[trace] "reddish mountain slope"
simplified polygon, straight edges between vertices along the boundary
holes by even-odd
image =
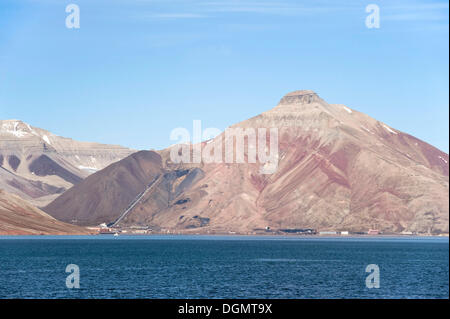
[[[0,191],[0,235],[65,235],[86,234],[90,233],[85,229],[58,221],[15,195],[8,194],[1,190]]]
[[[314,228],[320,230],[341,230],[364,231],[374,227],[389,232],[413,231],[421,233],[435,233],[448,232],[449,222],[449,171],[447,154],[414,137],[394,129],[366,115],[342,105],[328,104],[312,91],[297,91],[286,95],[275,108],[234,126],[244,128],[279,128],[279,159],[278,168],[274,174],[260,174],[261,163],[248,164],[172,164],[168,157],[170,149],[161,151],[164,178],[150,191],[144,194],[132,209],[120,222],[122,226],[147,225],[155,229],[166,229],[178,231],[213,232],[226,232],[231,231],[245,233],[264,228],[279,229]],[[77,214],[73,208],[76,202],[91,202],[93,197],[100,196],[114,201],[122,192],[129,192],[127,184],[114,177],[114,197],[106,188],[102,194],[80,191],[91,186],[89,178],[80,183],[78,191],[64,194],[45,210],[54,216]],[[91,210],[89,214],[108,216],[109,212],[101,209]],[[132,190],[126,199],[135,197],[142,188]],[[190,175],[190,181],[181,189],[175,190]],[[85,224],[95,224],[99,220],[86,218]],[[142,181],[142,185],[151,182],[153,175]],[[102,176],[98,172],[96,177],[106,181],[110,177]],[[166,178],[170,172],[177,172],[173,178]],[[184,176],[178,173],[188,169]],[[125,200],[119,205],[126,208]],[[114,202],[108,206],[115,207]]]

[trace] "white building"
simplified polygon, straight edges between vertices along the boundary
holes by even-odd
[[[323,231],[319,232],[319,235],[337,235],[337,232],[335,231]]]

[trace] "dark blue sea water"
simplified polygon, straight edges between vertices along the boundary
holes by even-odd
[[[449,238],[329,238],[186,236],[128,236],[113,237],[106,236],[62,237],[43,236],[35,237],[0,237],[0,298],[449,298]],[[80,270],[80,289],[67,289],[65,268],[69,264],[77,264]],[[366,267],[369,263],[378,265],[380,272],[380,288],[366,288]]]

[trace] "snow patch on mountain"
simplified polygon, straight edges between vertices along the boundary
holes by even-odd
[[[391,133],[395,134],[399,134],[393,130],[386,125],[383,124],[383,127]]]
[[[345,106],[343,106],[344,110],[345,110],[350,114],[354,112],[349,108]]]
[[[91,172],[95,172],[99,170],[99,169],[95,167],[92,167],[80,165],[78,167],[79,169]]]
[[[21,138],[25,136],[30,133],[20,129],[18,129],[19,122],[17,121],[6,121],[6,122],[2,124],[0,131],[0,132],[4,133],[11,134],[19,138]]]
[[[362,125],[360,125],[361,128],[366,131],[370,133],[374,134],[374,133],[364,126]]]
[[[47,135],[43,135],[43,139],[47,144],[51,145],[51,143]]]

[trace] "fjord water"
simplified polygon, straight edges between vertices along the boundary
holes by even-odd
[[[206,236],[127,236],[113,237],[105,236],[54,237],[50,236],[28,237],[0,237],[0,298],[449,298],[449,238],[418,237],[414,238],[353,238]],[[66,284],[66,267],[70,263],[80,267],[80,289],[67,289]],[[370,264],[377,264],[380,270],[380,288],[366,288],[366,266]]]

